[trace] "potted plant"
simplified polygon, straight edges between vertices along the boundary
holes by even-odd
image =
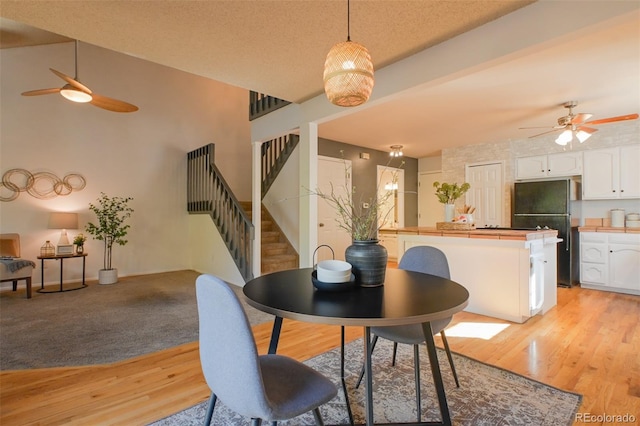
[[[336,221],[338,226],[351,234],[353,244],[347,248],[345,254],[345,260],[352,265],[356,280],[361,286],[370,287],[383,285],[388,255],[385,247],[378,243],[378,232],[380,224],[386,222],[379,217],[385,219],[393,209],[386,207],[388,199],[393,195],[393,191],[388,191],[382,196],[378,196],[380,190],[370,197],[357,191],[356,187],[347,188],[348,182],[348,177],[351,173],[350,168],[345,161],[345,190],[344,195],[335,191],[332,184],[329,194],[316,189],[314,193],[324,199],[337,212]],[[403,161],[400,167],[404,165]]]
[[[464,195],[470,188],[470,184],[465,182],[461,186],[456,183],[451,184],[444,182],[442,184],[436,181],[433,185],[436,190],[435,194],[438,198],[439,201],[445,205],[445,221],[450,223],[453,219],[455,211],[455,201]]]
[[[72,243],[76,245],[76,253],[81,255],[84,251],[83,247],[86,240],[86,236],[83,235],[85,234],[80,233],[75,236],[75,237]]]
[[[93,238],[104,242],[103,269],[99,270],[99,284],[112,284],[118,282],[117,269],[112,268],[112,253],[113,245],[116,244],[123,246],[129,241],[123,238],[127,235],[130,225],[124,223],[126,219],[130,217],[134,210],[127,204],[134,199],[130,197],[110,197],[102,192],[96,204],[90,203],[88,208],[94,212],[97,218],[97,224],[89,222],[86,227],[86,231],[93,236]]]

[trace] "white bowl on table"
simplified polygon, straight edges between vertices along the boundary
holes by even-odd
[[[350,281],[352,265],[347,262],[339,260],[325,260],[319,262],[317,266],[317,279],[322,282],[329,283],[345,283]]]

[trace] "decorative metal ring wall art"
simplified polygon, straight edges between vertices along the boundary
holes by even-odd
[[[74,191],[79,191],[85,188],[86,184],[86,180],[82,175],[75,173],[70,173],[66,175],[61,179],[53,173],[49,172],[31,172],[25,169],[16,168],[6,171],[3,175],[0,184],[0,201],[6,202],[16,200],[21,192],[26,192],[35,198],[42,199],[49,199],[59,196],[66,196],[70,194]]]

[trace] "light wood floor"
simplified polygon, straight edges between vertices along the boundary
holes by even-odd
[[[455,316],[452,326],[463,323],[473,323],[472,330],[480,330],[480,324],[507,324],[507,328],[491,338],[454,336],[456,329],[449,327],[449,340],[452,350],[561,388],[583,394],[584,398],[580,413],[619,415],[630,413],[640,419],[640,297],[573,288],[558,290],[559,306],[542,317],[535,317],[524,324],[515,324],[463,312]],[[0,424],[4,426],[17,425],[144,425],[207,399],[209,392],[201,374],[196,342],[110,365],[84,367],[0,372]],[[338,346],[340,333],[337,326],[322,326],[285,320],[278,352],[302,360]],[[266,352],[272,324],[257,325],[254,330],[260,353]],[[361,328],[347,328],[348,341],[362,336]]]

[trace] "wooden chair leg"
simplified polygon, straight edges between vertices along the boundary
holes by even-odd
[[[14,292],[17,291],[17,286],[18,282],[17,280],[13,280],[12,283],[13,284],[12,288]]]
[[[396,362],[396,358],[397,352],[398,343],[394,341],[393,346],[392,362],[392,366],[395,366]]]
[[[32,281],[31,277],[27,277],[26,279],[26,283],[27,297],[29,300],[32,296]]]

